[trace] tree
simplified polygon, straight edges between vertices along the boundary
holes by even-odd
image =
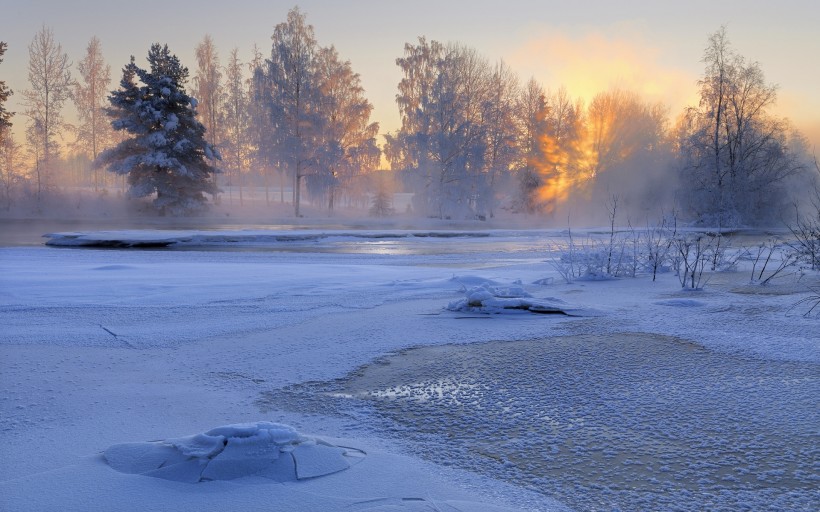
[[[184,85],[188,77],[188,71],[170,51],[167,45],[153,44],[148,55],[150,71],[138,68],[132,55],[130,63],[124,66],[120,89],[112,92],[110,98],[111,107],[107,109],[114,129],[132,135],[115,147],[103,152],[97,160],[97,165],[108,166],[110,171],[128,176],[130,197],[145,197],[156,194],[153,204],[161,214],[169,213],[174,214],[185,213],[202,207],[206,201],[203,193],[216,194],[216,189],[211,177],[220,171],[206,161],[220,159],[219,153],[205,140],[205,128],[196,118],[196,101],[185,92]]]
[[[5,210],[10,210],[13,195],[13,191],[20,181],[21,177],[16,170],[20,160],[20,145],[10,136],[0,137],[0,185],[3,194]],[[8,129],[0,127],[0,133]]]
[[[402,118],[402,128],[398,134],[387,139],[389,158],[398,162],[413,175],[417,183],[416,206],[420,211],[442,218],[455,214],[484,215],[487,194],[487,124],[483,117],[489,104],[491,75],[489,63],[474,50],[457,45],[444,46],[434,41],[430,43],[420,37],[418,45],[405,44],[405,56],[396,60],[404,75],[400,82],[397,100]]]
[[[215,147],[221,143],[221,111],[223,95],[222,90],[222,72],[220,66],[218,52],[210,35],[206,35],[203,40],[196,46],[195,53],[198,66],[194,81],[198,104],[197,111],[202,118],[206,131],[208,142]]]
[[[4,141],[12,124],[10,120],[14,113],[6,110],[4,104],[13,93],[13,91],[7,88],[4,80],[0,80],[0,144]],[[0,64],[3,60],[2,57],[7,49],[7,43],[0,41]]]
[[[82,81],[74,82],[72,97],[78,112],[79,121],[76,144],[80,150],[94,160],[98,157],[100,152],[112,142],[112,133],[110,125],[104,111],[108,89],[111,81],[110,66],[104,63],[99,39],[95,36],[90,41],[87,48],[85,57],[78,63],[78,70]],[[96,191],[99,187],[98,168],[94,167],[93,183]]]
[[[720,225],[761,222],[780,213],[785,197],[783,186],[786,179],[802,171],[804,164],[789,143],[792,130],[786,121],[772,116],[768,111],[776,102],[776,87],[767,83],[758,63],[748,61],[731,48],[725,26],[709,37],[703,60],[706,66],[703,78],[699,81],[700,105],[687,109],[678,128],[678,149],[682,163],[681,178],[686,194],[686,208],[700,220]]]
[[[437,213],[441,219],[449,213],[483,217],[487,214],[483,207],[487,193],[487,124],[483,117],[483,106],[487,104],[489,95],[490,67],[486,59],[478,54],[476,50],[458,45],[449,45],[446,54],[440,62],[439,76],[434,86],[434,97],[433,110],[438,121],[434,135],[432,156],[437,165]]]
[[[42,189],[50,174],[52,161],[58,156],[58,143],[54,140],[63,124],[61,112],[63,105],[70,95],[72,83],[67,54],[63,53],[61,45],[55,42],[52,30],[43,26],[29,45],[29,66],[28,77],[31,88],[22,92],[27,107],[26,114],[30,120],[30,135],[38,139],[38,145],[42,148],[36,165],[37,173],[37,198],[40,199]]]
[[[307,179],[308,190],[326,197],[329,210],[333,210],[338,191],[350,188],[352,180],[366,171],[375,169],[379,163],[380,151],[376,144],[376,136],[379,128],[378,123],[371,123],[369,119],[374,106],[365,98],[359,75],[353,71],[349,61],[341,61],[335,47],[319,49],[316,58],[316,79],[319,86],[319,114],[321,145],[317,157],[316,169]]]
[[[238,56],[238,49],[234,48],[231,52],[225,71],[226,81],[225,85],[224,118],[224,140],[222,152],[225,156],[226,165],[230,172],[236,176],[239,187],[239,199],[241,205],[243,201],[243,171],[248,153],[248,146],[247,139],[250,121],[250,115],[248,101],[248,92],[245,87],[242,70],[243,66]]]
[[[518,156],[517,135],[516,103],[520,94],[519,79],[503,61],[496,65],[490,78],[488,96],[484,106],[483,118],[487,128],[487,153],[486,157],[487,167],[487,189],[482,195],[483,199],[482,210],[486,209],[492,218],[496,201],[496,191],[498,182],[511,175]]]
[[[585,173],[589,178],[593,178],[634,156],[638,152],[655,147],[663,135],[663,125],[664,119],[662,107],[649,105],[641,101],[637,94],[616,88],[596,95],[590,103],[587,113],[587,129],[589,133],[586,147],[587,159]]]
[[[271,149],[268,144],[271,140],[270,126],[272,101],[270,84],[266,75],[265,60],[255,43],[252,52],[253,58],[248,64],[250,76],[247,81],[248,99],[248,141],[250,148],[249,156],[251,169],[257,173],[263,175],[266,204],[270,205],[270,163],[273,159]],[[284,203],[284,186],[280,186],[280,202]]]
[[[276,25],[272,38],[271,58],[267,62],[266,80],[269,94],[269,138],[267,142],[269,163],[290,174],[293,179],[293,196],[294,216],[301,217],[300,208],[302,179],[313,170],[316,160],[316,140],[319,129],[317,106],[318,87],[315,70],[315,55],[317,48],[313,27],[307,23],[305,15],[296,7],[288,12],[287,21]]]
[[[566,89],[562,87],[555,93],[548,96],[543,106],[543,112],[538,114],[543,131],[539,133],[536,150],[529,160],[531,166],[538,174],[538,186],[535,192],[535,202],[539,208],[551,214],[555,212],[557,205],[566,200],[578,181],[581,174],[579,169],[583,167],[581,144],[585,133],[583,110],[581,102],[573,103]]]
[[[517,100],[516,113],[518,133],[516,138],[518,146],[516,153],[518,157],[517,168],[517,173],[519,189],[519,197],[516,202],[517,209],[531,213],[538,211],[538,202],[536,198],[536,192],[541,183],[538,173],[538,163],[540,159],[540,140],[546,133],[546,118],[548,113],[546,95],[544,90],[535,79],[531,78],[520,93]]]
[[[195,54],[197,62],[197,70],[193,80],[195,88],[197,101],[197,111],[201,118],[206,130],[206,138],[212,147],[216,148],[220,147],[222,140],[222,128],[223,114],[222,107],[224,96],[222,89],[222,73],[217,49],[210,35],[206,35],[200,43],[195,47]],[[217,174],[213,174],[214,180]]]
[[[668,168],[666,136],[667,110],[662,104],[646,102],[633,92],[615,88],[595,95],[587,109],[585,137],[582,141],[577,183],[579,189],[592,195],[593,201],[600,202],[614,194],[622,198],[624,207],[634,206],[645,211],[663,207],[665,200],[672,202],[668,192],[672,176],[660,170]]]
[[[396,98],[401,118],[401,128],[395,135],[389,134],[385,136],[385,152],[392,170],[407,175],[411,186],[416,192],[414,200],[417,211],[426,214],[432,213],[432,198],[434,194],[434,166],[431,153],[432,136],[434,131],[433,98],[433,88],[438,75],[438,64],[444,52],[444,46],[436,41],[428,41],[423,37],[419,37],[417,46],[407,42],[404,47],[404,56],[396,59],[396,63],[403,73]]]

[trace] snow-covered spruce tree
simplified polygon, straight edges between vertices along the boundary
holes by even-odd
[[[147,197],[155,194],[154,205],[161,214],[183,214],[204,207],[206,202],[205,192],[211,194],[217,191],[211,176],[220,170],[207,162],[220,159],[218,152],[205,141],[205,127],[196,118],[196,100],[185,93],[184,85],[188,77],[188,69],[180,64],[178,58],[170,53],[167,45],[153,44],[148,55],[150,71],[138,68],[132,55],[130,63],[124,66],[120,89],[112,92],[109,98],[111,105],[105,112],[113,118],[112,125],[115,130],[126,131],[131,137],[101,154],[96,163],[118,174],[127,175],[130,187],[128,195],[136,198]]]

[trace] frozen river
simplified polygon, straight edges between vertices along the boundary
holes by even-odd
[[[39,237],[19,236],[0,249],[0,352],[4,393],[0,402],[0,426],[6,439],[0,459],[0,490],[25,503],[30,489],[52,486],[60,500],[84,498],[73,489],[83,477],[91,487],[115,485],[95,510],[134,510],[115,486],[122,479],[93,466],[77,472],[71,465],[114,444],[187,435],[229,423],[264,420],[286,423],[306,433],[345,439],[345,447],[386,447],[391,456],[371,470],[381,477],[371,482],[356,475],[367,467],[360,463],[344,483],[313,483],[287,490],[321,499],[331,495],[354,501],[387,492],[414,474],[431,480],[396,492],[433,497],[503,504],[519,510],[562,510],[555,500],[577,510],[820,510],[819,321],[791,308],[820,282],[817,274],[793,275],[764,287],[750,284],[745,259],[736,271],[711,274],[703,291],[683,291],[673,273],[629,279],[564,281],[549,260],[568,240],[562,231],[346,229],[230,229],[220,230],[146,230],[67,232],[63,242],[102,241],[102,247],[146,242],[150,249],[46,248]],[[473,287],[520,295],[583,313],[578,317],[510,312],[491,314],[447,309]],[[160,500],[154,505],[221,510],[209,493],[162,487],[126,478],[121,484]],[[285,490],[256,486],[251,490],[233,487],[221,499],[248,498],[256,504],[247,510],[263,510]],[[71,476],[56,484],[48,475],[59,469]]]

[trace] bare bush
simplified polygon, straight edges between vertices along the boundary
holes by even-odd
[[[695,233],[675,237],[673,244],[676,251],[677,274],[682,287],[697,290],[701,289],[705,284],[703,276],[707,264],[715,258],[714,252],[717,248],[715,237],[702,233]]]
[[[570,283],[577,279],[599,280],[623,277],[635,277],[639,266],[639,241],[637,233],[633,229],[629,234],[622,236],[612,236],[607,240],[599,240],[588,237],[580,241],[574,238],[570,231],[567,246],[563,247],[551,243],[550,250],[558,255],[550,261],[554,268],[566,282]]]
[[[803,314],[804,317],[811,317],[815,310],[819,311],[813,316],[820,317],[820,290],[810,288],[813,294],[798,301],[789,308],[789,311],[802,308],[807,307],[806,311]]]
[[[798,260],[810,266],[811,270],[820,270],[820,205],[818,205],[816,218],[804,217],[798,216],[795,222],[787,226],[794,239],[791,243],[792,250],[794,250]]]
[[[765,285],[778,276],[783,277],[785,270],[793,265],[798,259],[797,253],[787,246],[785,248],[779,239],[773,237],[758,245],[756,252],[752,257],[753,261],[751,272],[751,282]],[[769,273],[766,275],[767,269]]]
[[[644,267],[651,272],[653,281],[655,281],[658,273],[663,269],[665,265],[671,265],[671,256],[673,244],[677,234],[677,217],[674,213],[669,217],[664,216],[661,221],[660,225],[650,226],[648,224],[646,230],[642,238],[642,245],[644,260]]]

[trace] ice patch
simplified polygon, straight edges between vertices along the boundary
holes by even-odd
[[[192,483],[216,480],[229,480],[249,476],[263,477],[279,482],[293,481],[319,477],[345,470],[364,456],[364,452],[354,449],[335,446],[316,438],[301,435],[289,426],[268,422],[259,422],[222,426],[201,434],[162,441],[118,444],[110,447],[103,454],[105,459],[112,468],[123,473],[138,474],[171,480]]]

